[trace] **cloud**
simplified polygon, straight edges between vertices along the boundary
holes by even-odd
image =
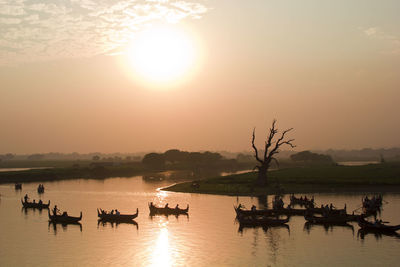
[[[378,28],[376,27],[372,27],[370,28],[369,28],[365,30],[364,29],[364,33],[368,36],[372,36],[376,34],[378,30]]]
[[[395,54],[400,55],[400,37],[392,34],[389,34],[381,30],[380,28],[376,27],[371,27],[366,29],[362,29],[364,33],[368,38],[377,40],[381,42],[383,46],[384,45],[388,47],[381,51],[382,53],[387,54]]]
[[[83,57],[111,53],[129,43],[134,33],[145,25],[157,21],[172,23],[177,23],[185,19],[200,19],[208,10],[203,0],[170,1],[166,0],[71,0],[56,1],[8,0],[0,0],[0,64],[30,60],[43,60],[70,57]]]

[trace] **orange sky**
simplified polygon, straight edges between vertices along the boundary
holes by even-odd
[[[90,5],[91,1],[82,1],[88,13],[79,14],[73,0],[64,9],[56,8],[44,0],[41,6],[18,5],[11,1],[8,8],[0,7],[0,153],[69,152],[114,152],[161,151],[171,148],[190,150],[224,150],[237,151],[250,150],[252,128],[256,126],[259,143],[274,118],[278,120],[278,128],[296,128],[290,135],[296,139],[297,150],[308,149],[382,147],[400,146],[400,125],[398,121],[400,92],[400,18],[397,14],[400,4],[396,1],[387,1],[383,4],[373,1],[336,1],[332,3],[313,1],[276,3],[262,0],[246,1],[182,1],[185,5],[177,7],[170,1],[165,2],[139,12],[134,22],[116,13],[119,9],[126,14],[135,9],[121,0],[103,1],[97,6]],[[154,21],[174,27],[183,27],[192,34],[191,39],[200,49],[193,73],[161,88],[141,82],[132,69],[121,63],[127,60],[123,48],[129,38]],[[118,28],[102,23],[108,19],[120,24]],[[49,27],[53,17],[60,24],[58,28]],[[32,20],[42,24],[42,30],[38,30]]]

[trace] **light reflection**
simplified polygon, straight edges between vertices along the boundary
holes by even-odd
[[[171,251],[169,241],[169,235],[168,230],[166,227],[167,223],[163,222],[160,226],[161,226],[158,238],[157,239],[154,250],[152,256],[151,262],[151,266],[173,266],[173,264],[171,256]]]

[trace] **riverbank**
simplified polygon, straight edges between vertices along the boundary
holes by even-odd
[[[253,172],[182,183],[181,183],[162,189],[167,191],[227,195],[235,195],[248,196],[283,193],[312,193],[335,192],[400,192],[400,162],[393,163],[373,164],[361,166],[340,166],[334,165],[308,166],[282,169],[269,172],[269,185],[264,187],[256,186],[257,173]]]

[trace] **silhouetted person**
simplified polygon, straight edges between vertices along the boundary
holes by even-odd
[[[24,196],[25,203],[26,202],[27,202],[29,198],[27,194]]]
[[[116,215],[120,215],[120,213],[116,208],[115,213],[116,211]]]
[[[165,208],[168,208],[168,202],[165,206]]]
[[[175,209],[179,209],[179,204],[177,204],[175,208]]]
[[[42,199],[41,201],[40,199],[38,203],[41,205],[42,205],[43,201],[42,203]]]
[[[114,214],[114,210],[112,210],[111,213],[112,216]]]
[[[57,207],[57,205],[55,205],[53,209],[53,214],[56,215],[58,214],[59,210]]]

